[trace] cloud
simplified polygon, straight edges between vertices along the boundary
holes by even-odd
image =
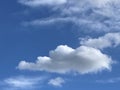
[[[54,24],[52,25],[56,25],[56,23],[72,23],[80,27],[80,28],[85,26],[88,27],[90,28],[88,29],[96,29],[96,31],[102,29],[103,29],[103,26],[105,31],[107,28],[106,26],[105,26],[101,23],[88,20],[80,18],[74,17],[51,17],[49,18],[42,19],[38,19],[31,21],[26,21],[22,23],[22,25],[27,26],[39,26],[50,25]]]
[[[82,74],[93,73],[97,73],[95,72],[101,71],[106,69],[111,70],[111,65],[113,62],[111,58],[105,54],[103,54],[100,50],[90,47],[85,46],[81,46],[75,49],[72,48],[67,46],[68,45],[61,45],[56,48],[56,49],[49,52],[49,57],[45,56],[44,57],[40,56],[38,57],[36,62],[35,63],[31,62],[21,61],[18,66],[19,69],[22,70],[27,70],[40,71],[44,71],[54,73],[59,73],[63,74],[71,72],[71,71],[76,72]]]
[[[13,77],[5,79],[3,83],[5,84],[5,86],[6,90],[8,86],[9,89],[19,90],[20,88],[20,90],[25,89],[30,89],[30,90],[37,87],[40,87],[40,85],[44,79],[44,77],[27,77],[19,76],[17,77]]]
[[[63,78],[59,77],[49,80],[48,84],[54,86],[58,87],[62,87],[62,84],[66,83],[65,82],[65,80]]]
[[[60,23],[67,22],[75,22],[76,20],[76,18],[72,18],[68,17],[66,18],[60,17],[56,17],[58,18],[50,18],[39,20],[35,20],[28,22],[23,22],[23,25],[27,26],[32,25],[37,26],[42,25],[46,25],[58,23],[62,22]]]
[[[47,7],[52,5],[53,6],[48,9],[50,10],[54,10],[54,12],[56,12],[49,16],[50,17],[52,17],[48,19],[48,17],[44,19],[45,20],[42,20],[38,18],[34,20],[26,22],[29,23],[28,25],[37,25],[50,24],[51,21],[52,23],[64,21],[72,22],[77,25],[81,27],[78,28],[84,27],[85,30],[90,30],[99,31],[107,31],[105,32],[114,31],[119,31],[120,25],[120,17],[119,19],[120,12],[119,8],[120,10],[119,3],[120,5],[120,0],[19,0],[20,3],[31,7],[41,6],[43,5]],[[59,10],[59,14],[58,12]],[[32,23],[34,24],[30,24]]]
[[[18,0],[18,2],[24,5],[26,5],[32,7],[37,7],[43,5],[61,5],[66,3],[68,1],[66,0]]]
[[[20,3],[30,7],[38,7],[40,10],[41,8],[37,6],[43,6],[49,7],[48,10],[54,10],[54,13],[47,15],[50,17],[44,17],[43,15],[42,19],[38,18],[30,21],[24,22],[24,25],[38,25],[42,26],[50,24],[55,24],[60,25],[57,23],[63,23],[65,26],[64,22],[72,22],[76,25],[78,25],[80,30],[89,30],[89,31],[93,30],[101,32],[105,31],[109,32],[110,31],[116,32],[114,31],[119,31],[120,25],[120,19],[119,17],[120,13],[119,8],[120,0],[43,0],[19,0]],[[31,62],[21,61],[17,67],[21,70],[27,70],[44,71],[58,73],[67,73],[72,71],[77,72],[81,74],[92,73],[100,71],[101,71],[105,69],[111,70],[111,65],[114,61],[109,56],[103,53],[102,53],[100,49],[103,49],[109,47],[116,47],[119,43],[119,33],[109,33],[105,35],[98,38],[92,39],[94,38],[83,39],[80,44],[84,45],[74,49],[66,45],[62,45],[58,46],[55,50],[51,51],[50,50],[49,56],[43,56],[45,57],[40,56],[38,57],[36,62]],[[99,56],[99,61],[98,59]]]
[[[103,49],[109,47],[115,47],[119,45],[120,43],[120,33],[109,33],[105,34],[105,35],[98,38],[92,39],[94,38],[88,38],[84,39],[86,38],[81,39],[81,40],[80,44],[83,45],[92,47],[100,49]]]
[[[107,83],[105,84],[110,83],[116,83],[120,82],[120,77],[115,77],[117,78],[113,78],[105,80],[98,80],[95,82],[100,83]]]

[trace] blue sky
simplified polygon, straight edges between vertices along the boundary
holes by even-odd
[[[60,89],[67,90],[107,90],[105,89],[112,90],[114,89],[117,90],[120,88],[119,83],[120,85],[120,67],[119,63],[120,55],[119,56],[120,50],[120,19],[119,15],[120,11],[119,3],[120,5],[120,0],[58,0],[1,0],[0,3],[0,65],[0,89],[3,90],[62,90]]]

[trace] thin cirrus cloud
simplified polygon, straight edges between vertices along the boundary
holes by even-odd
[[[37,7],[43,5],[61,5],[67,2],[67,0],[18,0],[19,3],[32,7]]]
[[[50,16],[48,16],[52,18],[46,18],[43,20],[36,18],[35,20],[29,21],[27,21],[25,22],[29,24],[27,25],[33,25],[50,24],[50,20],[51,21],[54,23],[58,22],[58,21],[62,22],[61,21],[65,22],[64,21],[68,20],[68,22],[73,22],[73,23],[78,25],[79,26],[87,27],[86,29],[94,30],[101,31],[119,31],[120,25],[120,21],[119,23],[120,17],[119,19],[120,10],[119,12],[120,6],[119,8],[120,0],[18,0],[20,4],[26,5],[30,7],[36,6],[43,6],[41,5],[47,6],[51,6],[51,5],[53,6],[48,9],[50,10],[54,10],[58,11],[59,8],[60,13],[56,15],[57,12]],[[39,8],[41,7],[37,7]],[[37,23],[34,23],[35,22]],[[43,22],[45,23],[42,23]]]
[[[109,33],[105,34],[105,35],[98,38],[84,38],[82,39],[81,37],[81,41],[80,44],[83,45],[92,47],[100,49],[103,49],[109,47],[115,47],[119,45],[120,43],[120,33]]]
[[[59,77],[52,79],[49,80],[48,84],[56,87],[62,87],[62,86],[65,82],[65,80],[63,78]]]
[[[45,25],[47,24],[48,25],[56,23],[60,23],[61,21],[61,23],[66,22],[75,22],[76,20],[76,18],[71,18],[69,17],[65,18],[59,17],[57,18],[49,18],[41,20],[36,20],[28,22],[23,22],[23,25],[27,26],[31,25],[38,26],[42,25],[40,26]],[[76,23],[77,23],[77,22],[76,21]]]
[[[31,89],[29,90],[33,89],[32,90],[38,87],[40,88],[41,83],[43,82],[45,78],[43,77],[26,77],[22,76],[18,76],[16,77],[12,77],[8,78],[3,81],[5,88],[4,89],[6,90],[8,87],[8,90],[22,90],[25,89],[23,90],[27,89]]]
[[[27,26],[40,26],[49,25],[53,25],[57,23],[67,23],[71,22],[76,25],[81,27],[85,27],[83,26],[86,25],[86,27],[91,27],[88,29],[96,29],[97,31],[101,29],[105,30],[108,28],[106,27],[105,27],[106,26],[101,23],[88,20],[80,18],[79,19],[76,17],[58,17],[56,18],[52,18],[38,19],[31,21],[27,21],[22,23],[22,25]],[[104,29],[102,28],[104,27]]]
[[[102,53],[99,49],[97,49],[90,47],[85,46],[81,46],[75,49],[72,48],[67,46],[68,45],[61,45],[56,48],[56,49],[49,52],[49,57],[45,56],[44,57],[40,56],[38,57],[36,62],[31,62],[21,61],[18,66],[18,69],[23,70],[27,70],[40,71],[44,71],[54,73],[58,73],[63,74],[70,73],[72,70],[72,72],[76,72],[80,74],[96,73],[103,70],[111,70],[111,66],[113,63],[113,61],[110,56],[106,56],[108,55]]]
[[[112,78],[105,80],[96,80],[97,83],[109,84],[116,83],[120,82],[120,77],[115,77],[117,78]]]

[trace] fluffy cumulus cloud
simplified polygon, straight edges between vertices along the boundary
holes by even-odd
[[[49,57],[46,56],[42,57],[40,55],[35,63],[31,62],[21,61],[18,66],[19,69],[22,70],[30,70],[45,71],[53,73],[59,73],[63,74],[71,72],[76,72],[82,74],[91,73],[95,73],[99,71],[105,70],[106,69],[111,70],[111,65],[113,62],[111,58],[112,57],[107,56],[107,55],[102,53],[100,50],[90,47],[85,46],[81,46],[75,49],[72,48],[67,46],[68,45],[61,45],[56,48],[56,49],[49,52]]]
[[[52,79],[49,80],[48,84],[53,86],[60,87],[62,86],[63,83],[64,85],[65,81],[63,78],[59,77],[56,78]]]
[[[94,38],[85,38],[81,39],[81,40],[80,44],[83,45],[84,45],[96,48],[101,49],[103,49],[109,47],[115,47],[119,45],[120,43],[120,33],[107,33],[107,34],[101,37],[93,39]]]
[[[31,7],[36,6],[40,6],[42,5],[47,6],[51,6],[50,10],[56,10],[58,13],[58,9],[60,11],[59,14],[56,15],[56,13],[50,16],[52,18],[45,18],[44,23],[45,24],[49,24],[50,21],[54,22],[54,23],[59,21],[63,21],[63,22],[67,20],[70,22],[73,22],[81,27],[84,27],[85,30],[85,27],[87,31],[87,29],[91,30],[104,31],[118,31],[120,27],[120,20],[119,16],[120,12],[120,8],[119,3],[120,5],[120,0],[19,0],[20,3]],[[38,18],[35,19],[37,20],[32,20],[30,23],[33,22],[33,25],[35,21],[38,21],[38,23],[36,22],[37,25],[43,24],[43,20],[41,20]],[[69,19],[67,18],[71,18],[71,20]],[[26,22],[28,23],[30,22]]]
[[[19,76],[17,77],[13,77],[5,79],[3,82],[5,84],[5,88],[7,88],[5,90],[7,89],[8,88],[11,90],[24,90],[22,89],[26,90],[24,89],[30,89],[30,90],[37,87],[40,87],[41,82],[45,79],[42,77],[27,77]]]

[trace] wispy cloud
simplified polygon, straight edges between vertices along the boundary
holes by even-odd
[[[105,83],[103,84],[112,83],[116,83],[120,82],[120,77],[115,77],[117,78],[112,78],[104,80],[96,80],[97,83]]]
[[[19,3],[32,7],[37,7],[43,5],[61,5],[66,3],[68,1],[66,0],[18,0]]]
[[[59,77],[52,79],[49,80],[48,84],[56,87],[62,87],[62,84],[66,83],[65,82],[65,80],[63,78]]]
[[[7,89],[12,90],[29,90],[27,89],[32,90],[36,88],[40,88],[42,85],[42,83],[45,79],[45,77],[30,77],[19,76],[15,77],[11,77],[6,79],[2,82],[3,88],[3,90],[9,90]]]
[[[58,23],[62,22],[60,23],[66,22],[75,22],[76,20],[76,18],[72,18],[68,17],[66,18],[62,17],[59,17],[55,18],[50,18],[39,20],[35,20],[28,22],[23,22],[23,25],[27,26],[31,25],[38,26],[42,25],[40,26],[45,25],[49,25],[57,23]]]
[[[119,8],[120,1],[118,0],[19,0],[20,3],[26,5],[30,7],[37,6],[41,6],[43,5],[47,7],[47,6],[51,5],[53,6],[48,9],[51,10],[56,10],[56,13],[52,13],[54,14],[48,17],[52,17],[48,19],[40,20],[39,18],[35,18],[37,19],[35,20],[30,21],[30,23],[34,23],[32,25],[50,24],[51,21],[53,23],[58,22],[65,21],[72,22],[77,25],[81,27],[81,26],[85,28],[83,29],[86,29],[98,31],[119,31],[120,25],[120,17],[119,19],[120,10],[119,12],[120,6]],[[60,13],[58,14],[56,14],[59,9]],[[30,25],[32,24],[27,24]],[[27,23],[29,23],[28,21]]]

